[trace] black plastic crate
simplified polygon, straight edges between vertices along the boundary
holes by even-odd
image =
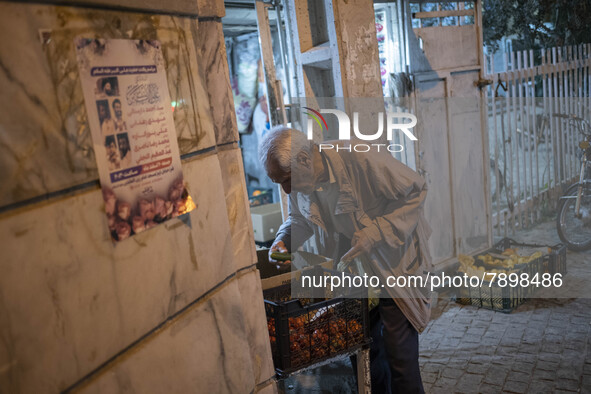
[[[509,286],[499,286],[497,281],[492,282],[484,280],[482,286],[468,286],[460,289],[460,297],[458,297],[457,302],[466,305],[470,305],[507,313],[511,312],[524,302],[535,292],[535,286],[532,284],[526,287],[518,286],[513,287]],[[520,266],[515,273],[519,276],[523,273],[527,273],[530,277],[540,270],[543,264],[543,257],[535,259],[528,263]],[[491,251],[483,253],[484,254],[488,253]]]
[[[484,281],[483,287],[469,287],[462,289],[462,297],[458,298],[456,302],[466,305],[471,305],[482,308],[489,309],[506,313],[510,313],[520,305],[527,300],[527,289],[520,287],[501,287],[494,284],[489,288],[489,282]]]
[[[515,265],[516,273],[519,277],[526,272],[531,283],[526,287],[519,286],[513,287],[508,285],[501,287],[496,282],[483,281],[482,286],[468,286],[460,289],[460,293],[457,302],[462,304],[475,306],[507,313],[511,312],[524,302],[536,292],[538,288],[531,280],[536,274],[541,275],[545,273],[556,273],[552,270],[563,269],[566,273],[566,248],[561,244],[552,247],[548,247],[543,245],[519,243],[509,238],[504,238],[488,250],[478,254],[474,257],[491,253],[499,254],[510,248],[518,248],[518,254],[531,254],[535,251],[541,251],[543,255],[527,263]]]
[[[567,262],[566,255],[567,249],[566,245],[562,244],[558,244],[551,247],[552,251],[549,253],[548,264],[549,268],[548,272],[553,275],[559,273],[565,275],[567,272]]]
[[[273,359],[276,371],[280,375],[284,375],[348,352],[352,352],[369,342],[369,317],[367,294],[367,290],[351,289],[356,293],[349,293],[348,296],[356,295],[360,298],[348,298],[342,297],[321,299],[317,298],[291,299],[291,287],[289,284],[265,290],[263,292]],[[326,273],[332,270],[321,269]]]

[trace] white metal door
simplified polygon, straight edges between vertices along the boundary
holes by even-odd
[[[431,249],[435,264],[441,266],[454,260],[461,253],[474,253],[489,247],[492,241],[489,210],[490,202],[485,162],[488,163],[488,151],[482,112],[482,94],[478,85],[482,75],[482,49],[480,0],[470,2],[446,2],[429,3],[429,9],[425,9],[425,4],[412,2],[407,9],[410,19],[409,40],[410,66],[415,82],[414,91],[418,118],[419,154],[418,166],[427,180],[430,190],[425,209],[432,228]]]

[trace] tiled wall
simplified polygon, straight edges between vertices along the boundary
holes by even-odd
[[[126,7],[143,4],[135,10],[108,9],[94,4],[92,8],[0,2],[0,184],[0,392],[56,392],[71,389],[90,392],[157,392],[236,393],[266,390],[273,372],[258,274],[253,267],[256,259],[221,26],[222,0],[201,0],[192,2],[126,2]],[[174,219],[116,245],[110,241],[72,41],[76,35],[110,38],[159,39],[162,43],[171,98],[178,103],[174,116],[184,176],[197,208],[182,219]],[[116,2],[104,1],[111,8]]]

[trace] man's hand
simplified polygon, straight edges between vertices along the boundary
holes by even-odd
[[[276,264],[276,265],[278,269],[283,268],[289,266],[290,263],[291,265],[291,260],[283,261],[278,261],[272,258],[271,259],[271,254],[275,252],[284,253],[289,253],[283,241],[279,240],[276,240],[272,245],[269,251],[269,262],[272,263]]]
[[[363,253],[367,253],[371,250],[373,246],[372,242],[366,234],[361,231],[354,232],[351,242],[352,248],[344,254],[341,259],[341,262],[348,263],[352,260],[357,257]]]

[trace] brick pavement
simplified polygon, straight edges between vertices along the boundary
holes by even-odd
[[[429,393],[475,392],[490,393],[509,392],[513,393],[574,392],[591,392],[591,299],[530,299],[510,315],[458,304],[442,297],[433,312],[434,318],[421,336],[420,347],[420,362],[425,390]]]

